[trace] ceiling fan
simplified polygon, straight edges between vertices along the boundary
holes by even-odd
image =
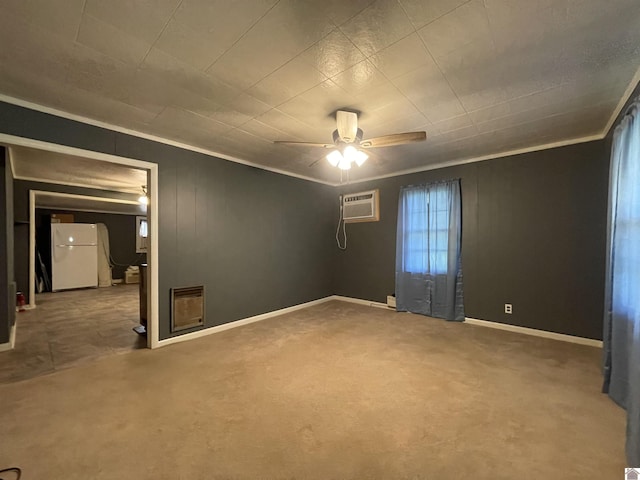
[[[273,143],[287,145],[326,148],[332,150],[326,157],[330,164],[344,170],[350,169],[353,162],[360,166],[367,160],[368,156],[362,149],[396,146],[409,143],[420,142],[426,140],[426,131],[398,133],[363,140],[363,132],[358,126],[358,114],[350,111],[338,110],[336,114],[337,129],[333,133],[333,144],[328,144],[305,142],[283,141],[277,141]],[[314,165],[317,161],[310,165]]]

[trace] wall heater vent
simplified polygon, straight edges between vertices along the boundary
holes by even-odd
[[[344,195],[343,200],[343,218],[345,223],[366,222],[370,222],[379,221],[380,217],[379,210],[379,190],[372,190],[358,193]]]
[[[204,325],[204,309],[205,305],[204,298],[204,286],[197,286],[195,287],[171,288],[171,331],[173,332]]]

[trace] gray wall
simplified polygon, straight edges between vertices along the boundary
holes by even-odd
[[[461,177],[463,193],[463,260],[466,316],[593,338],[601,338],[601,327],[604,267],[608,151],[604,141],[589,143],[353,185],[338,189],[287,177],[119,133],[0,103],[0,132],[159,163],[159,211],[161,339],[169,336],[169,288],[203,283],[207,290],[207,325],[211,326],[334,294],[381,301],[394,290],[395,229],[399,186],[446,178]],[[334,239],[338,194],[372,188],[381,188],[381,222],[348,225],[349,250],[338,252]],[[503,303],[513,303],[514,313],[508,316],[503,313]],[[16,219],[21,207],[16,204]]]
[[[348,192],[380,188],[381,222],[347,225],[348,251],[338,253],[334,284],[336,294],[383,302],[394,290],[396,218],[400,186],[451,178],[461,178],[463,205],[463,267],[466,316],[533,328],[597,339],[602,338],[608,160],[605,142],[599,141],[351,185],[340,190]],[[513,303],[513,315],[504,314],[504,303]],[[334,203],[335,218],[338,209],[337,198]]]
[[[136,215],[130,215],[93,212],[40,209],[36,209],[36,228],[40,227],[43,222],[51,219],[46,217],[56,213],[66,213],[74,215],[74,223],[103,223],[107,227],[109,234],[109,238],[110,254],[114,262],[118,262],[112,267],[112,278],[116,279],[120,279],[124,278],[124,272],[129,265],[139,265],[146,262],[146,254],[140,254],[136,253]]]
[[[175,287],[205,284],[207,298],[206,327],[224,323],[332,295],[331,277],[333,252],[330,187],[273,173],[147,140],[83,124],[0,102],[0,132],[157,163],[159,167],[159,290],[160,338],[170,337],[169,289]]]
[[[16,302],[15,293],[12,287],[14,281],[13,250],[13,226],[14,222],[13,211],[13,180],[9,161],[6,157],[6,150],[0,146],[0,197],[5,205],[0,210],[0,319],[0,344],[9,342],[10,330],[15,320],[15,306]]]

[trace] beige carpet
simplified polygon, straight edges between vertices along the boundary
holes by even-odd
[[[331,302],[290,314],[155,351],[143,350],[97,360],[91,364],[0,387],[0,466],[22,466],[24,479],[361,479],[622,479],[624,464],[624,413],[600,392],[600,349],[338,302]]]

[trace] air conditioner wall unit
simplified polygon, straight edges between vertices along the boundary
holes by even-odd
[[[380,217],[379,204],[379,189],[344,195],[342,200],[343,212],[343,218],[345,223],[367,222],[372,222],[379,221]]]

